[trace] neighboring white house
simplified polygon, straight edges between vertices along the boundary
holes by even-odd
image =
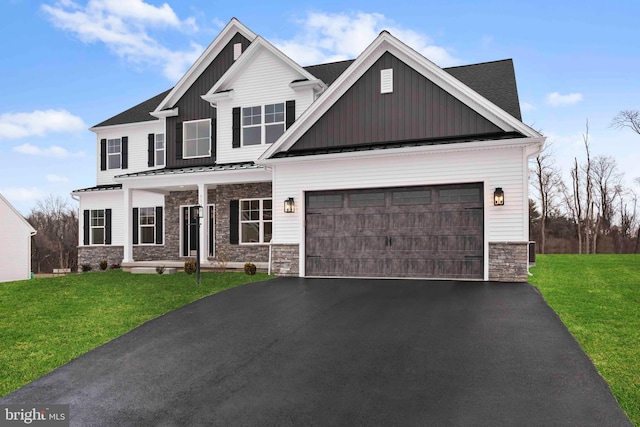
[[[0,282],[4,282],[29,279],[31,272],[31,237],[35,235],[36,231],[16,209],[0,194]]]
[[[96,186],[73,191],[80,203],[79,264],[122,263],[123,268],[183,262],[196,256],[199,241],[201,262],[215,265],[221,258],[234,267],[250,261],[276,274],[306,277],[399,277],[526,281],[528,260],[528,160],[538,154],[546,138],[522,122],[513,64],[510,59],[442,69],[384,30],[357,59],[303,67],[233,18],[174,87],[90,128],[96,133]]]

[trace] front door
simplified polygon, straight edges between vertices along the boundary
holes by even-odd
[[[186,257],[191,256],[197,256],[198,232],[198,209],[194,206],[182,206],[182,251],[181,255]]]

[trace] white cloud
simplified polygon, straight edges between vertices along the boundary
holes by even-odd
[[[523,112],[529,112],[537,110],[537,107],[534,105],[530,103],[526,102],[522,102],[521,104],[521,108]]]
[[[16,187],[12,188],[0,188],[0,193],[12,203],[17,202],[33,202],[44,197],[45,193],[41,190],[35,187],[29,188],[19,188]]]
[[[18,146],[13,147],[13,151],[23,154],[30,155],[51,157],[60,158],[76,157],[80,157],[84,156],[84,152],[71,153],[63,147],[57,146],[52,146],[48,148],[43,149],[28,143]]]
[[[555,106],[562,106],[575,104],[583,100],[583,95],[580,93],[571,93],[564,95],[557,92],[547,94],[547,101],[550,105]]]
[[[425,34],[404,28],[381,14],[360,12],[348,14],[344,13],[333,14],[316,12],[311,12],[305,19],[299,20],[297,24],[301,30],[291,40],[276,40],[274,45],[300,64],[306,65],[355,58],[376,38],[381,31],[386,29],[393,35],[432,61],[441,66],[450,66],[460,63],[445,48],[435,45],[431,39]]]
[[[54,26],[73,33],[82,41],[86,43],[102,42],[117,55],[135,64],[145,64],[162,67],[165,77],[173,81],[178,80],[186,70],[199,56],[205,48],[193,42],[187,50],[175,51],[164,46],[148,34],[147,29],[151,27],[168,27],[182,31],[196,31],[197,27],[192,17],[181,21],[167,3],[158,8],[141,0],[132,0],[125,2],[118,0],[90,0],[85,7],[70,0],[60,0],[54,5],[43,5],[42,9],[49,17]]]
[[[72,114],[65,110],[53,110],[38,110],[28,113],[6,113],[0,115],[0,139],[14,139],[35,136],[44,136],[51,132],[78,132],[84,130],[86,126],[82,119]]]
[[[67,182],[70,180],[66,177],[65,177],[53,174],[47,174],[46,177],[47,181],[57,183],[63,182]]]

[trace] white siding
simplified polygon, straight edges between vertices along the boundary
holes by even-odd
[[[0,198],[0,282],[29,279],[31,270],[31,232],[32,230],[16,212],[3,198]]]
[[[83,215],[83,210],[102,209],[112,209],[112,246],[124,246],[124,191],[120,190],[113,191],[93,192],[80,194],[79,215],[79,245],[83,245],[84,228]],[[132,207],[149,207],[164,206],[164,195],[145,191],[133,191],[133,203]]]
[[[144,171],[153,169],[162,168],[163,166],[148,167],[148,134],[153,133],[164,133],[164,120],[159,120],[146,123],[133,125],[114,126],[107,129],[98,129],[96,137],[96,159],[97,185],[105,185],[115,183],[114,176]],[[128,169],[108,169],[104,171],[100,171],[100,143],[101,139],[123,138],[121,137],[128,137]]]
[[[288,86],[291,82],[303,76],[296,72],[269,51],[264,50],[257,53],[250,64],[240,72],[237,78],[225,85],[225,89],[233,89],[232,99],[219,102],[217,114],[217,163],[229,163],[256,160],[269,146],[263,144],[255,146],[232,148],[232,108],[237,107],[263,106],[267,104],[282,103],[291,100],[296,100],[296,119],[300,116],[313,101],[313,90],[309,88],[295,91]]]
[[[494,149],[449,153],[419,153],[394,155],[390,149],[387,157],[364,157],[359,159],[305,160],[289,164],[284,163],[274,166],[274,243],[303,243],[304,205],[304,195],[306,191],[443,184],[473,182],[484,182],[486,233],[487,241],[528,241],[528,226],[522,215],[528,207],[527,180],[527,167],[522,148],[504,149]],[[502,187],[505,194],[505,206],[493,206],[493,193],[496,187]],[[284,199],[294,196],[296,205],[296,214],[285,214],[283,209]]]

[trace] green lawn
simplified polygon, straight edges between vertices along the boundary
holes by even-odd
[[[3,396],[94,348],[126,332],[147,321],[205,296],[249,282],[265,280],[271,277],[264,274],[249,276],[243,273],[203,273],[200,287],[196,285],[196,276],[183,273],[171,275],[135,275],[117,270],[5,283],[0,283],[0,396]]]
[[[537,255],[537,267],[531,269],[530,283],[537,286],[550,306],[558,313],[564,323],[592,360],[600,373],[608,383],[621,406],[635,425],[640,427],[640,255]]]

